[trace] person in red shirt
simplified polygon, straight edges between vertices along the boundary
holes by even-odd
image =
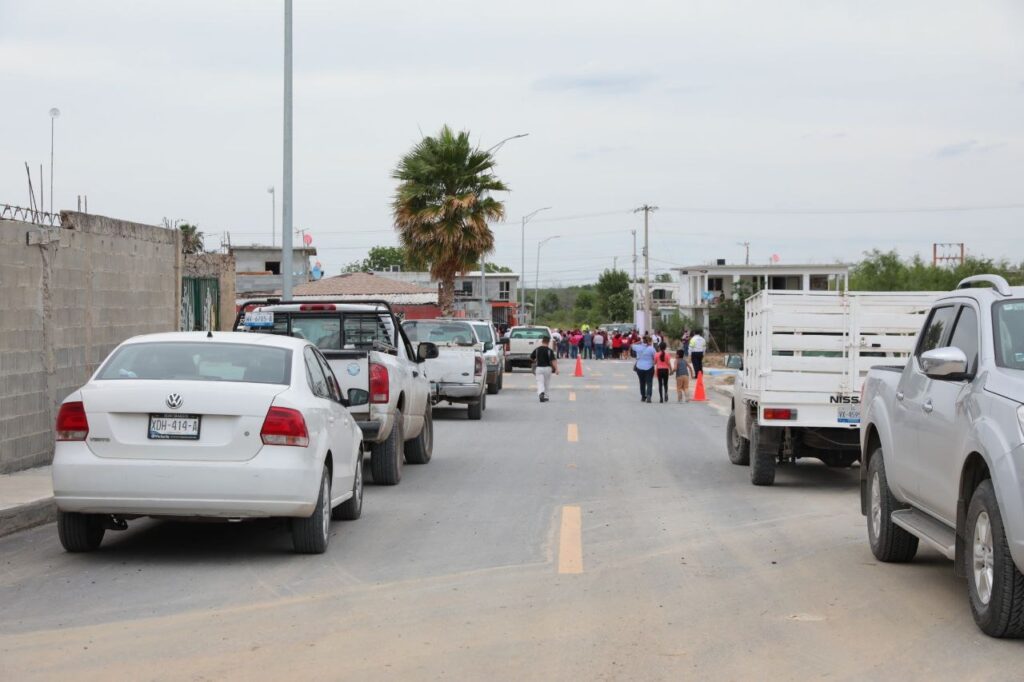
[[[611,340],[612,356],[613,359],[619,359],[622,347],[622,336],[620,332],[615,332]]]

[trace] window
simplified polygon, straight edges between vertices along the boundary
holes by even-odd
[[[541,328],[522,328],[518,329],[514,329],[511,333],[509,338],[513,339],[519,339],[538,340],[550,335],[547,329]]]
[[[707,280],[707,290],[713,292],[720,292],[724,290],[724,277],[709,277]]]
[[[379,315],[373,314],[369,315],[344,315],[344,350],[371,346],[376,342],[391,346],[392,342],[388,330],[384,325]]]
[[[967,374],[973,374],[977,367],[979,345],[978,322],[977,315],[971,307],[966,305],[962,307],[948,345],[958,348],[964,352],[968,360]]]
[[[491,333],[491,327],[487,324],[472,324],[478,336],[481,341],[494,343],[495,339]]]
[[[309,382],[310,387],[315,396],[327,399],[331,399],[331,394],[326,377],[319,363],[315,353],[311,347],[306,347],[304,354]]]
[[[342,393],[340,387],[328,361],[318,352],[314,352],[317,359],[327,381],[327,385],[332,399],[338,402],[342,400]]]
[[[512,284],[508,281],[500,281],[499,284],[499,300],[506,301],[510,300],[511,294],[510,289]]]
[[[403,327],[410,340],[415,343],[425,341],[437,344],[472,345],[476,343],[475,333],[469,323],[463,322],[415,321],[406,321]]]
[[[940,347],[953,320],[955,310],[954,306],[944,306],[933,310],[919,340],[916,355],[918,356],[927,351]]]
[[[280,261],[266,261],[264,269],[274,275],[280,275]]]
[[[460,285],[459,292],[464,295],[469,296],[473,296],[473,282],[470,280],[463,280]]]
[[[319,348],[329,350],[341,350],[341,344],[340,332],[341,328],[341,318],[337,315],[329,316],[294,316],[291,321],[292,327],[292,336],[310,341]]]
[[[1024,300],[1015,300],[993,304],[994,341],[997,366],[1020,370],[1024,370]]]
[[[97,376],[98,380],[173,380],[241,382],[275,384],[289,384],[291,351],[285,348],[218,342],[199,343],[191,342],[152,342],[127,345],[118,350],[105,364]]]

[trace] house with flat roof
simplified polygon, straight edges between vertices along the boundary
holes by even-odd
[[[268,294],[281,289],[283,285],[283,272],[287,272],[288,268],[282,266],[283,252],[282,247],[268,247],[264,245],[255,245],[243,246],[229,246],[229,253],[235,258],[235,290],[238,295]],[[291,267],[293,287],[311,280],[310,257],[318,255],[315,247],[301,247],[295,246],[293,250]]]

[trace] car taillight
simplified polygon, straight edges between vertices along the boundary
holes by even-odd
[[[307,447],[309,443],[308,433],[303,415],[297,410],[281,407],[272,406],[268,411],[261,430],[261,440],[266,445],[274,445]]]
[[[369,368],[370,370],[370,402],[376,404],[385,404],[389,402],[390,396],[389,374],[386,367],[379,364],[371,363]]]
[[[766,420],[795,420],[797,416],[797,410],[788,408],[765,408],[763,412],[763,418]]]
[[[484,364],[482,356],[476,356],[475,361],[475,375],[480,376],[483,374]]]
[[[84,441],[89,433],[89,425],[82,401],[63,403],[59,410],[56,422],[56,441]]]
[[[302,304],[298,307],[300,311],[334,311],[337,309],[335,304]]]

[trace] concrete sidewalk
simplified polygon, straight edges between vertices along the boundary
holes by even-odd
[[[0,537],[30,527],[53,521],[56,517],[56,507],[54,502],[50,467],[46,466],[0,476]]]

